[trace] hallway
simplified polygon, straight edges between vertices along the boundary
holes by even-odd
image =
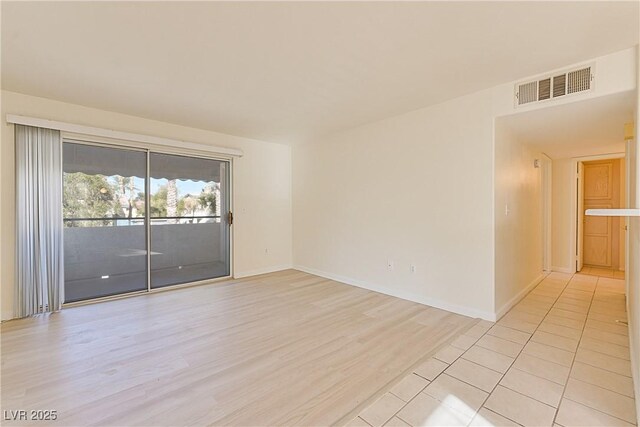
[[[624,291],[624,280],[593,275],[599,273],[589,270],[587,274],[551,273],[531,292],[496,323],[481,321],[416,368],[351,422],[350,426],[443,426],[448,425],[497,426],[507,425],[564,426],[633,426],[636,419],[627,326],[617,320],[627,320]]]

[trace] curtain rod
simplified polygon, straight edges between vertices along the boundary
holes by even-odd
[[[80,134],[123,140],[132,141],[164,146],[178,147],[240,157],[244,154],[242,150],[224,147],[214,146],[154,136],[107,129],[74,124],[38,118],[17,115],[7,114],[6,119],[7,123],[17,124],[45,128]]]

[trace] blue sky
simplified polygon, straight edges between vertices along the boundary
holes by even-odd
[[[183,180],[177,180],[178,195],[183,196],[187,194],[195,195],[199,195],[204,187],[206,186],[207,182],[203,181]],[[151,190],[151,194],[156,193],[160,186],[167,184],[167,179],[159,179],[151,178],[150,184]],[[134,185],[138,193],[144,190],[144,178],[134,177]],[[115,176],[109,177],[112,182],[116,182]]]
[[[203,181],[181,180],[176,181],[179,196],[183,196],[187,194],[195,195],[199,195],[205,186],[206,186],[207,182]],[[167,179],[157,179],[151,178],[151,192],[152,194],[156,192],[160,186],[167,184]]]

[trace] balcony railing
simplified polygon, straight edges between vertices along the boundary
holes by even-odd
[[[83,222],[95,222],[112,223],[110,224],[101,224],[104,226],[119,226],[144,225],[145,217],[139,217],[134,218],[122,217],[81,217],[79,218],[63,218],[64,225],[68,227],[74,227],[78,225],[71,225],[73,224]],[[163,221],[168,224],[193,224],[202,223],[202,220],[209,219],[218,219],[214,222],[220,223],[221,215],[198,215],[196,216],[164,216],[150,217],[151,222],[158,224],[158,221]]]

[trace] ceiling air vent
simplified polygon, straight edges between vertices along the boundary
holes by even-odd
[[[574,93],[589,90],[591,86],[591,67],[585,68],[567,73],[567,93]]]
[[[538,100],[543,100],[550,99],[551,95],[551,80],[552,79],[549,78],[541,80],[538,83]]]
[[[518,104],[520,105],[528,103],[537,101],[537,88],[538,82],[534,81],[532,82],[526,83],[519,85],[518,92]]]
[[[553,97],[555,98],[560,96],[564,96],[566,93],[566,74],[562,74],[553,77]]]
[[[554,99],[568,95],[591,90],[593,81],[592,66],[546,76],[535,80],[517,84],[515,88],[516,89],[515,100],[516,106]]]

